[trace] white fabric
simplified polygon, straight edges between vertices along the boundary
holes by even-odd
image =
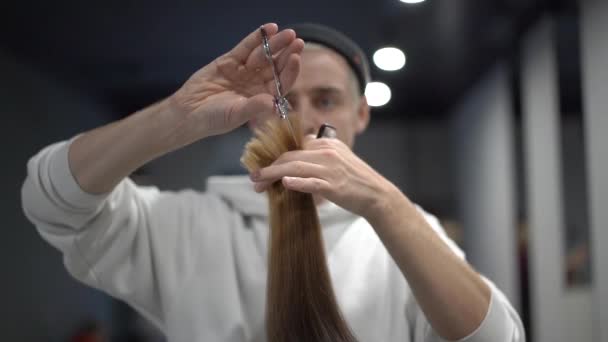
[[[124,300],[163,330],[171,342],[215,341],[219,342],[264,341],[264,311],[267,268],[267,204],[265,196],[255,193],[247,177],[214,177],[209,180],[206,194],[192,191],[162,192],[153,187],[139,187],[126,178],[110,194],[95,196],[83,192],[70,173],[67,157],[69,141],[48,146],[28,162],[28,175],[22,189],[23,209],[45,240],[63,252],[65,266],[74,277],[113,296]],[[416,302],[404,277],[367,221],[331,203],[325,203],[318,208],[325,240],[330,272],[340,307],[359,341],[408,342],[439,341]],[[489,281],[492,291],[492,300],[487,316],[478,329],[463,341],[524,341],[523,329],[518,316],[502,293]],[[463,253],[445,234],[436,218],[424,212],[429,223],[459,257],[464,257]]]

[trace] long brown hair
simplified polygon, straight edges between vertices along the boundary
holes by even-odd
[[[327,265],[319,221],[312,195],[288,190],[278,180],[267,190],[270,210],[269,265],[267,284],[266,327],[269,342],[356,342],[338,307],[332,286]],[[268,121],[264,127],[256,131],[256,136],[246,146],[241,161],[250,172],[270,165],[284,152],[299,149],[302,143],[299,122],[293,119],[295,138],[293,137],[285,120],[277,119]]]

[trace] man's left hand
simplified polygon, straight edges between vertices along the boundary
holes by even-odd
[[[369,219],[383,210],[390,204],[390,198],[398,189],[353,153],[349,147],[339,140],[326,138],[315,139],[313,135],[304,138],[303,149],[284,153],[274,163],[251,174],[251,178],[255,183],[255,190],[262,193],[274,182],[281,180],[286,189],[308,193],[322,197],[354,213]]]

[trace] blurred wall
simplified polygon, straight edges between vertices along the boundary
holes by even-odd
[[[564,198],[569,195],[563,181],[563,163],[571,163],[572,160],[562,160],[562,132],[558,94],[557,58],[555,47],[555,23],[552,17],[546,16],[525,37],[522,47],[521,61],[522,65],[521,78],[525,177],[526,191],[526,210],[529,221],[529,238],[531,303],[533,323],[533,337],[535,342],[574,341],[591,341],[592,322],[590,290],[584,287],[572,289],[566,285],[565,247],[566,231],[564,208]]]
[[[453,131],[452,150],[457,178],[458,195],[457,200],[464,233],[464,241],[468,254],[468,260],[483,274],[495,282],[510,300],[515,307],[519,308],[519,285],[516,220],[517,210],[515,200],[515,173],[513,112],[512,107],[510,86],[506,65],[500,64],[488,73],[475,87],[468,91],[452,116]]]
[[[606,248],[608,241],[608,136],[608,23],[608,3],[604,0],[583,0],[582,5],[582,31],[583,78],[586,146],[587,150],[587,163],[590,209],[592,252],[594,320],[594,341],[608,341],[608,248]]]
[[[554,22],[552,18],[544,18],[527,36],[523,43],[521,58],[523,136],[527,214],[529,222],[529,237],[531,304],[534,327],[534,340],[539,342],[550,341],[566,341],[561,328],[566,322],[561,309],[564,284],[563,267],[564,254],[563,247],[565,225],[561,214],[563,209],[561,179],[561,151],[559,121],[557,62],[555,47]]]
[[[60,254],[41,240],[33,226],[26,220],[21,208],[20,189],[26,173],[26,161],[45,144],[74,135],[77,131],[101,122],[99,112],[103,109],[94,103],[87,101],[85,97],[18,63],[8,56],[0,53],[0,110],[3,120],[0,149],[3,158],[2,171],[3,190],[0,195],[3,221],[2,228],[2,247],[0,251],[0,268],[4,271],[0,287],[3,297],[0,309],[0,340],[5,341],[64,341],[84,317],[91,317],[110,323],[111,302],[98,292],[84,287],[72,280],[63,267]]]

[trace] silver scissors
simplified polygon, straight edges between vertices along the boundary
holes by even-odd
[[[271,66],[274,81],[276,88],[276,94],[274,99],[274,103],[279,113],[281,119],[287,120],[286,121],[289,129],[295,141],[297,141],[293,127],[288,117],[289,109],[289,103],[286,98],[282,95],[281,90],[281,85],[279,77],[277,73],[275,65],[270,48],[267,34],[264,28],[260,26],[260,31],[262,36],[264,53]]]

